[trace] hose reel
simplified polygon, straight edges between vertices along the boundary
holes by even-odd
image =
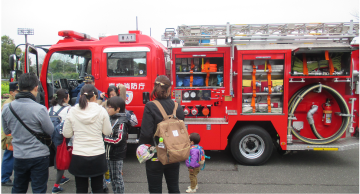
[[[329,86],[321,84],[312,84],[314,85],[309,85],[302,88],[297,91],[291,98],[289,102],[288,114],[293,116],[296,109],[299,104],[308,93],[317,89],[318,90],[314,92],[318,92],[322,90],[325,90],[331,94],[339,105],[342,114],[350,115],[350,112],[346,102],[342,95],[336,91],[336,90]],[[288,120],[288,135],[292,134],[300,140],[306,143],[313,144],[327,144],[335,141],[339,139],[345,132],[350,122],[350,117],[346,116],[347,117],[342,117],[342,123],[338,131],[331,136],[324,139],[317,131],[314,122],[310,123],[310,126],[314,134],[318,139],[312,139],[301,136],[297,131],[293,129],[291,119]],[[311,107],[314,108],[316,107]]]

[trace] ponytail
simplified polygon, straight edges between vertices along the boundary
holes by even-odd
[[[88,103],[88,102],[93,96],[97,96],[98,93],[96,88],[91,84],[87,84],[83,86],[80,92],[81,93],[79,101],[79,105],[81,109],[85,109],[87,107]]]

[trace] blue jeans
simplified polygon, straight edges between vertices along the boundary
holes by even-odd
[[[42,157],[26,159],[20,159],[14,158],[14,185],[12,189],[12,193],[26,193],[27,191],[30,179],[31,179],[31,185],[33,193],[46,193],[47,189],[47,185],[49,174],[49,156],[45,156],[47,157]]]
[[[8,182],[12,174],[13,170],[14,160],[13,155],[13,151],[5,150],[4,153],[2,162],[1,173],[1,182],[3,183]]]

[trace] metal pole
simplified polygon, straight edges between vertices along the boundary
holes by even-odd
[[[136,15],[136,30],[138,30],[138,19]]]
[[[151,35],[151,27],[150,29],[150,37]]]
[[[23,73],[27,73],[30,72],[29,66],[28,53],[28,48],[27,50],[28,46],[27,39],[27,34],[25,34],[25,57],[24,61],[26,65],[26,72]]]

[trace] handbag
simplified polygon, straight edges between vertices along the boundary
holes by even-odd
[[[49,159],[49,167],[54,166],[54,161],[56,150],[55,152],[55,147],[51,139],[51,136],[45,133],[35,132],[28,127],[19,117],[13,109],[11,103],[9,105],[10,110],[17,119],[29,132],[30,133],[36,137],[40,142],[47,146],[48,146],[50,154]]]
[[[72,151],[73,147],[71,146],[67,146],[66,139],[67,138],[63,138],[63,142],[58,147],[57,145],[56,162],[56,168],[59,170],[65,170],[69,169],[70,164],[72,156]]]

